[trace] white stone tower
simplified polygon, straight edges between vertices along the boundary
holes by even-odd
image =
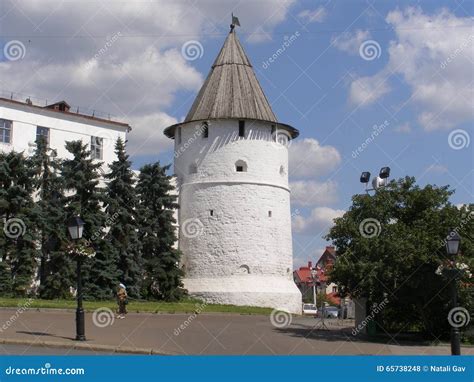
[[[190,294],[213,303],[273,307],[296,313],[301,313],[301,295],[293,280],[292,241],[290,207],[290,191],[288,185],[288,142],[299,134],[297,129],[277,121],[232,26],[231,30],[184,122],[168,127],[164,133],[175,140],[175,174],[177,178],[179,194],[179,249],[183,252],[182,265],[186,275],[184,283]]]

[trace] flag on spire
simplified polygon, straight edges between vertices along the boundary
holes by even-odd
[[[232,21],[231,26],[232,30],[235,26],[240,26],[240,23],[238,17],[234,16],[232,12]]]

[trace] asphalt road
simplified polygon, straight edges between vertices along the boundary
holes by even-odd
[[[312,317],[290,316],[274,316],[226,314],[164,314],[130,313],[122,321],[105,311],[86,314],[86,342],[80,344],[86,348],[72,351],[94,351],[105,345],[110,352],[118,348],[120,352],[131,353],[136,352],[166,354],[279,354],[284,355],[303,354],[374,355],[378,354],[391,355],[404,355],[427,354],[447,355],[451,352],[449,346],[427,346],[400,343],[395,339],[388,339],[383,343],[370,342],[352,335],[352,322],[341,323],[337,320],[327,320],[329,331],[321,328],[320,322]],[[53,342],[70,349],[78,343],[74,341],[75,331],[75,311],[41,310],[28,310],[19,314],[13,309],[0,309],[0,344],[14,341],[18,344],[24,342],[35,345]],[[60,354],[60,348],[41,349],[37,351],[50,351],[54,354]],[[474,348],[463,348],[463,354],[474,354]]]

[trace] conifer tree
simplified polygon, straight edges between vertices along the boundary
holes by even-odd
[[[173,301],[178,300],[184,293],[182,282],[183,271],[179,267],[180,252],[174,246],[176,239],[173,212],[178,206],[176,202],[176,197],[170,194],[173,189],[171,182],[171,177],[166,175],[169,165],[162,167],[158,161],[157,163],[143,166],[140,171],[139,180],[136,188],[140,203],[139,215],[140,219],[140,238],[143,248],[143,255],[145,262],[145,272],[144,289],[148,297]]]
[[[65,201],[63,193],[64,183],[60,173],[61,169],[61,162],[57,159],[55,150],[49,149],[45,137],[40,137],[37,141],[36,151],[31,158],[35,175],[35,188],[37,200],[36,205],[36,225],[39,231],[41,250],[39,270],[39,278],[40,282],[39,297],[49,299],[70,297],[70,286],[74,285],[75,279],[72,259],[64,253],[63,249],[67,239]]]
[[[36,259],[37,253],[35,241],[38,238],[34,222],[33,183],[33,173],[29,161],[20,153],[11,152],[9,153],[0,153],[0,217],[2,221],[2,232],[0,232],[0,254],[1,258],[0,277],[2,284],[1,289],[2,293],[24,296],[30,292],[36,267]]]
[[[104,231],[107,226],[107,215],[102,209],[105,198],[105,191],[99,187],[99,170],[101,163],[93,161],[90,157],[90,152],[85,144],[80,141],[68,141],[65,148],[72,154],[73,159],[63,161],[62,172],[65,183],[65,190],[72,194],[66,197],[68,217],[75,215],[79,215],[85,223],[83,237],[94,249],[96,253],[94,258],[85,260],[83,264],[84,296],[99,299],[107,299],[113,297],[119,276],[115,254],[110,245],[104,238]]]
[[[110,172],[105,176],[108,181],[107,188],[107,202],[106,211],[108,218],[108,225],[110,229],[106,237],[116,254],[118,261],[118,269],[121,273],[120,277],[121,281],[127,286],[127,293],[133,297],[139,297],[141,284],[143,275],[141,258],[140,245],[138,238],[137,211],[138,203],[134,186],[135,182],[133,173],[131,169],[131,163],[125,149],[125,143],[119,138],[116,143],[115,148],[115,152],[117,156],[117,160],[110,165]]]

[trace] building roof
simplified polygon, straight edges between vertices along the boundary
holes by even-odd
[[[294,271],[294,275],[297,277],[299,282],[302,283],[309,285],[312,285],[313,282],[311,272],[312,266],[312,262],[310,261],[307,266],[300,267],[299,269]],[[326,271],[322,268],[320,267],[316,267],[316,278],[321,282],[325,283],[329,280],[328,279],[326,275]]]
[[[198,121],[203,121],[215,119],[241,119],[265,121],[274,123],[279,127],[289,132],[292,138],[298,137],[298,130],[288,125],[279,123],[260,85],[250,62],[233,28],[232,28],[214,62],[208,75],[183,123]],[[176,127],[182,123],[165,128],[165,134],[172,139]]]
[[[0,97],[0,101],[16,105],[26,106],[26,107],[34,109],[32,112],[39,114],[46,112],[56,113],[69,116],[76,117],[87,120],[100,122],[123,127],[128,129],[126,130],[131,130],[131,126],[129,124],[108,119],[73,112],[57,109],[53,107],[56,105],[63,104],[69,106],[65,101],[61,101],[57,103],[45,106],[40,106],[31,104],[31,103],[14,100],[8,98]]]

